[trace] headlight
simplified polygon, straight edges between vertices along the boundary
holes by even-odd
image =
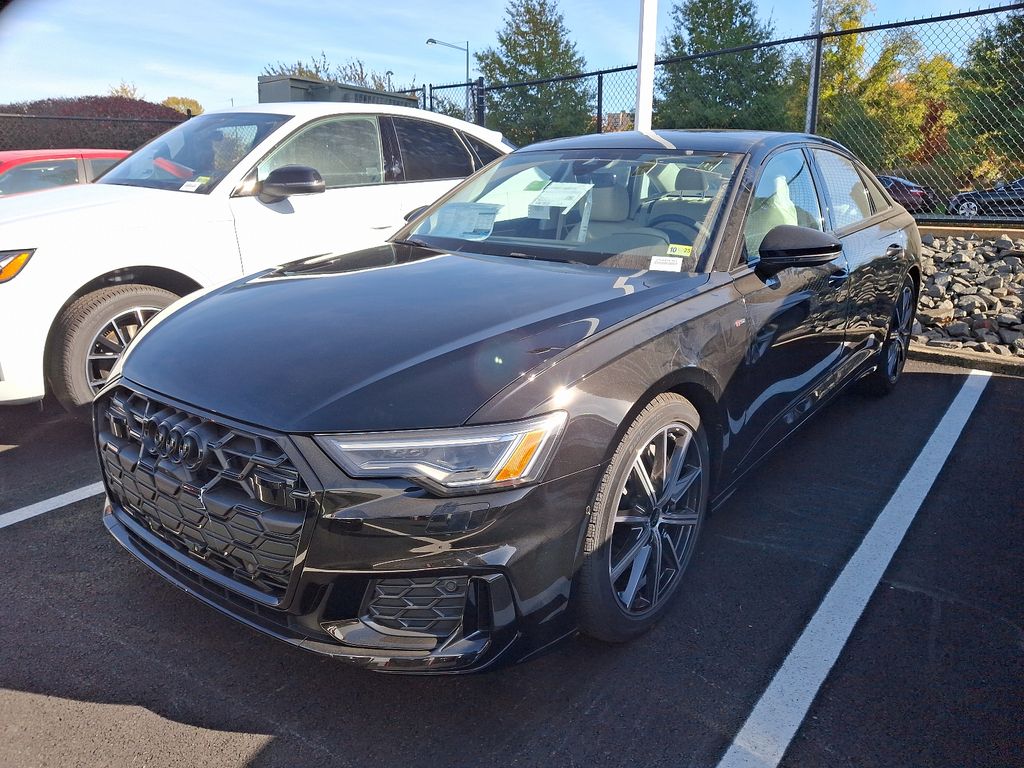
[[[4,283],[12,279],[17,276],[28,262],[35,250],[36,249],[19,249],[21,250],[4,251],[0,251],[0,283]]]
[[[405,432],[317,435],[317,441],[348,474],[354,477],[404,477],[445,494],[476,492],[516,486],[537,481],[543,475],[566,420],[566,412],[556,412],[519,422],[441,430],[418,430]]]

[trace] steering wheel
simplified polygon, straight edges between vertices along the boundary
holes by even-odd
[[[664,214],[659,216],[647,223],[648,227],[660,229],[670,236],[670,243],[672,237],[676,232],[676,228],[666,228],[658,225],[669,223],[675,223],[680,224],[693,230],[695,237],[689,238],[691,244],[696,239],[696,235],[700,234],[700,226],[696,220],[690,217],[680,214]]]

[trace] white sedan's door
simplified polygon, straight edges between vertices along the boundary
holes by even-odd
[[[402,185],[385,182],[386,174],[377,117],[373,115],[346,115],[323,119],[302,126],[256,167],[257,180],[264,180],[274,169],[287,165],[302,165],[315,168],[324,179],[327,187],[323,193],[293,196],[273,203],[262,202],[255,194],[231,198],[231,207],[244,268],[247,273],[288,261],[322,253],[351,251],[381,243],[402,225],[404,215]]]

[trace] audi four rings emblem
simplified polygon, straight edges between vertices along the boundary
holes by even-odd
[[[184,430],[172,420],[166,420],[158,424],[152,420],[145,423],[145,436],[149,444],[149,452],[191,468],[200,466],[204,458],[204,446],[197,435],[191,430]]]

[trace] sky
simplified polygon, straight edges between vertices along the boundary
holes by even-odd
[[[340,63],[355,57],[376,71],[393,71],[395,84],[463,82],[466,57],[458,50],[424,44],[429,36],[462,46],[468,40],[472,52],[496,45],[496,33],[504,24],[505,0],[387,0],[370,4],[348,0],[169,0],[14,0],[0,11],[0,104],[51,97],[103,94],[123,80],[135,84],[144,98],[158,102],[171,95],[196,98],[207,110],[257,102],[257,77],[268,63],[306,59],[323,50],[331,62]],[[640,0],[559,0],[567,27],[591,70],[636,63]],[[874,0],[877,7],[866,21],[880,23],[975,8],[977,0]],[[772,20],[778,38],[804,34],[811,28],[814,0],[755,0],[762,20]],[[659,0],[658,45],[670,29],[672,0]],[[985,7],[1006,3],[988,2]]]

